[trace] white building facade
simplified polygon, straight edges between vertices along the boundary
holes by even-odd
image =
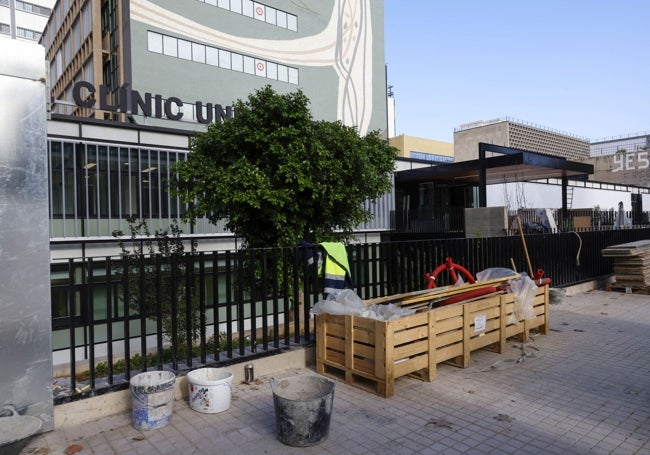
[[[0,0],[0,36],[4,36],[13,39],[39,42],[40,38],[51,13],[56,0],[32,0],[28,1],[18,0]]]

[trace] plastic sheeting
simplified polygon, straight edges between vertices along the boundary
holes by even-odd
[[[356,315],[373,319],[387,321],[415,313],[415,310],[402,308],[391,303],[384,305],[375,305],[377,304],[366,305],[360,297],[351,289],[344,289],[337,292],[328,294],[328,297],[324,300],[320,300],[314,304],[311,313],[314,314]]]

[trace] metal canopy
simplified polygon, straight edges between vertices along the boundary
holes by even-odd
[[[479,157],[486,152],[502,153],[501,155],[473,160],[397,172],[395,176],[395,183],[411,183],[435,181],[465,185],[479,185],[481,181],[481,170],[485,169],[485,184],[492,184],[529,181],[540,179],[555,178],[562,179],[583,177],[593,173],[593,165],[572,161],[557,157],[512,148],[479,143]]]

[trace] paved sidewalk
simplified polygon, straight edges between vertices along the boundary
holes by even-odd
[[[551,331],[549,335],[535,335],[532,345],[522,347],[521,343],[510,342],[504,354],[481,351],[472,354],[470,368],[462,369],[448,365],[438,366],[438,378],[430,383],[407,377],[397,379],[393,397],[386,399],[341,383],[336,385],[329,437],[318,445],[305,448],[294,448],[283,445],[276,437],[272,392],[266,377],[256,385],[234,384],[231,409],[220,414],[204,414],[193,411],[185,401],[175,401],[172,422],[161,430],[136,431],[131,424],[130,413],[108,417],[72,430],[50,432],[33,438],[21,454],[60,455],[78,448],[78,454],[287,454],[559,454],[650,454],[650,296],[601,291],[590,291],[566,298],[563,303],[550,306]],[[293,370],[286,374],[316,374],[311,370]]]

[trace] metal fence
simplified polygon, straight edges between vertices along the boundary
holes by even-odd
[[[650,211],[631,211],[619,212],[615,210],[585,209],[570,209],[564,214],[561,208],[549,209],[556,225],[555,232],[585,231],[594,230],[608,230],[622,228],[650,227]],[[416,209],[407,211],[397,210],[391,212],[391,228],[394,232],[405,233],[416,233],[429,234],[434,233],[438,236],[448,236],[463,237],[465,233],[465,219],[464,208],[457,208],[435,210],[431,207],[421,207]],[[544,221],[539,215],[538,209],[522,209],[508,211],[508,223],[504,230],[512,234],[518,229],[514,219],[519,218],[524,230],[529,233],[554,231],[546,226]]]
[[[127,388],[131,375],[153,369],[170,369],[180,374],[201,366],[223,366],[277,353],[314,342],[314,328],[310,309],[321,297],[322,287],[317,269],[311,262],[319,246],[256,250],[222,251],[187,254],[180,257],[144,256],[135,264],[113,257],[68,262],[68,280],[52,286],[52,293],[67,302],[67,315],[54,321],[55,355],[65,358],[65,366],[54,380],[54,404]],[[348,245],[347,249],[355,292],[364,299],[424,289],[426,284],[425,276],[450,257],[474,274],[490,267],[515,268],[519,273],[542,270],[556,288],[587,281],[613,273],[613,259],[602,257],[601,250],[612,245],[650,238],[650,228],[525,235],[522,242],[521,236],[465,239],[388,240],[378,243]],[[436,279],[439,286],[450,285],[448,276],[444,274]]]

